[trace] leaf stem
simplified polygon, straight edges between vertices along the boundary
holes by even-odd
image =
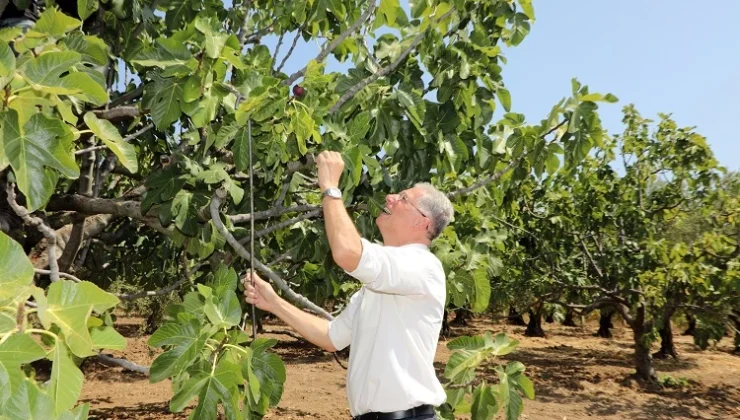
[[[55,334],[49,331],[42,329],[26,329],[25,331],[28,333],[35,333],[49,336],[55,339],[55,344],[59,337]]]
[[[235,345],[229,344],[224,344],[224,347],[233,348],[240,352],[244,353],[246,356],[250,356],[250,353],[243,348]]]

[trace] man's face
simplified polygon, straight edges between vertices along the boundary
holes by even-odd
[[[424,193],[418,188],[412,188],[401,192],[398,194],[390,194],[386,196],[386,211],[380,214],[376,221],[381,233],[385,239],[396,237],[406,237],[415,232],[427,232],[430,222],[430,220],[418,204],[419,200]]]

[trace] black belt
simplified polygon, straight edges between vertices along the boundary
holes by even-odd
[[[353,420],[400,420],[422,415],[431,415],[436,414],[432,405],[422,405],[407,410],[391,412],[371,412],[363,414],[359,416],[353,417]]]

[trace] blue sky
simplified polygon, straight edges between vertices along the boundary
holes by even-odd
[[[710,3],[684,0],[533,0],[537,19],[529,36],[518,47],[504,50],[509,63],[503,69],[504,82],[512,94],[512,111],[523,113],[530,122],[537,122],[546,115],[554,104],[570,94],[571,78],[576,78],[593,92],[612,93],[620,99],[619,103],[600,105],[604,127],[614,134],[622,131],[621,108],[633,102],[644,117],[656,119],[659,112],[671,113],[680,126],[696,126],[698,132],[705,136],[721,164],[731,170],[740,170],[740,127],[732,125],[740,121],[740,25],[736,20],[740,13],[740,0],[724,0]],[[302,66],[317,54],[320,45],[300,43],[284,70],[288,73]],[[348,66],[330,61],[327,70],[342,70]],[[292,37],[286,37],[280,57],[288,50]],[[276,40],[272,38],[264,41],[273,50]]]

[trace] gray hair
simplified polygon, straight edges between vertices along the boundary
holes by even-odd
[[[441,192],[432,185],[428,183],[418,183],[413,186],[423,190],[423,194],[418,200],[418,205],[425,210],[426,215],[431,219],[430,239],[436,239],[450,222],[453,216],[453,208],[450,201],[445,194]]]

